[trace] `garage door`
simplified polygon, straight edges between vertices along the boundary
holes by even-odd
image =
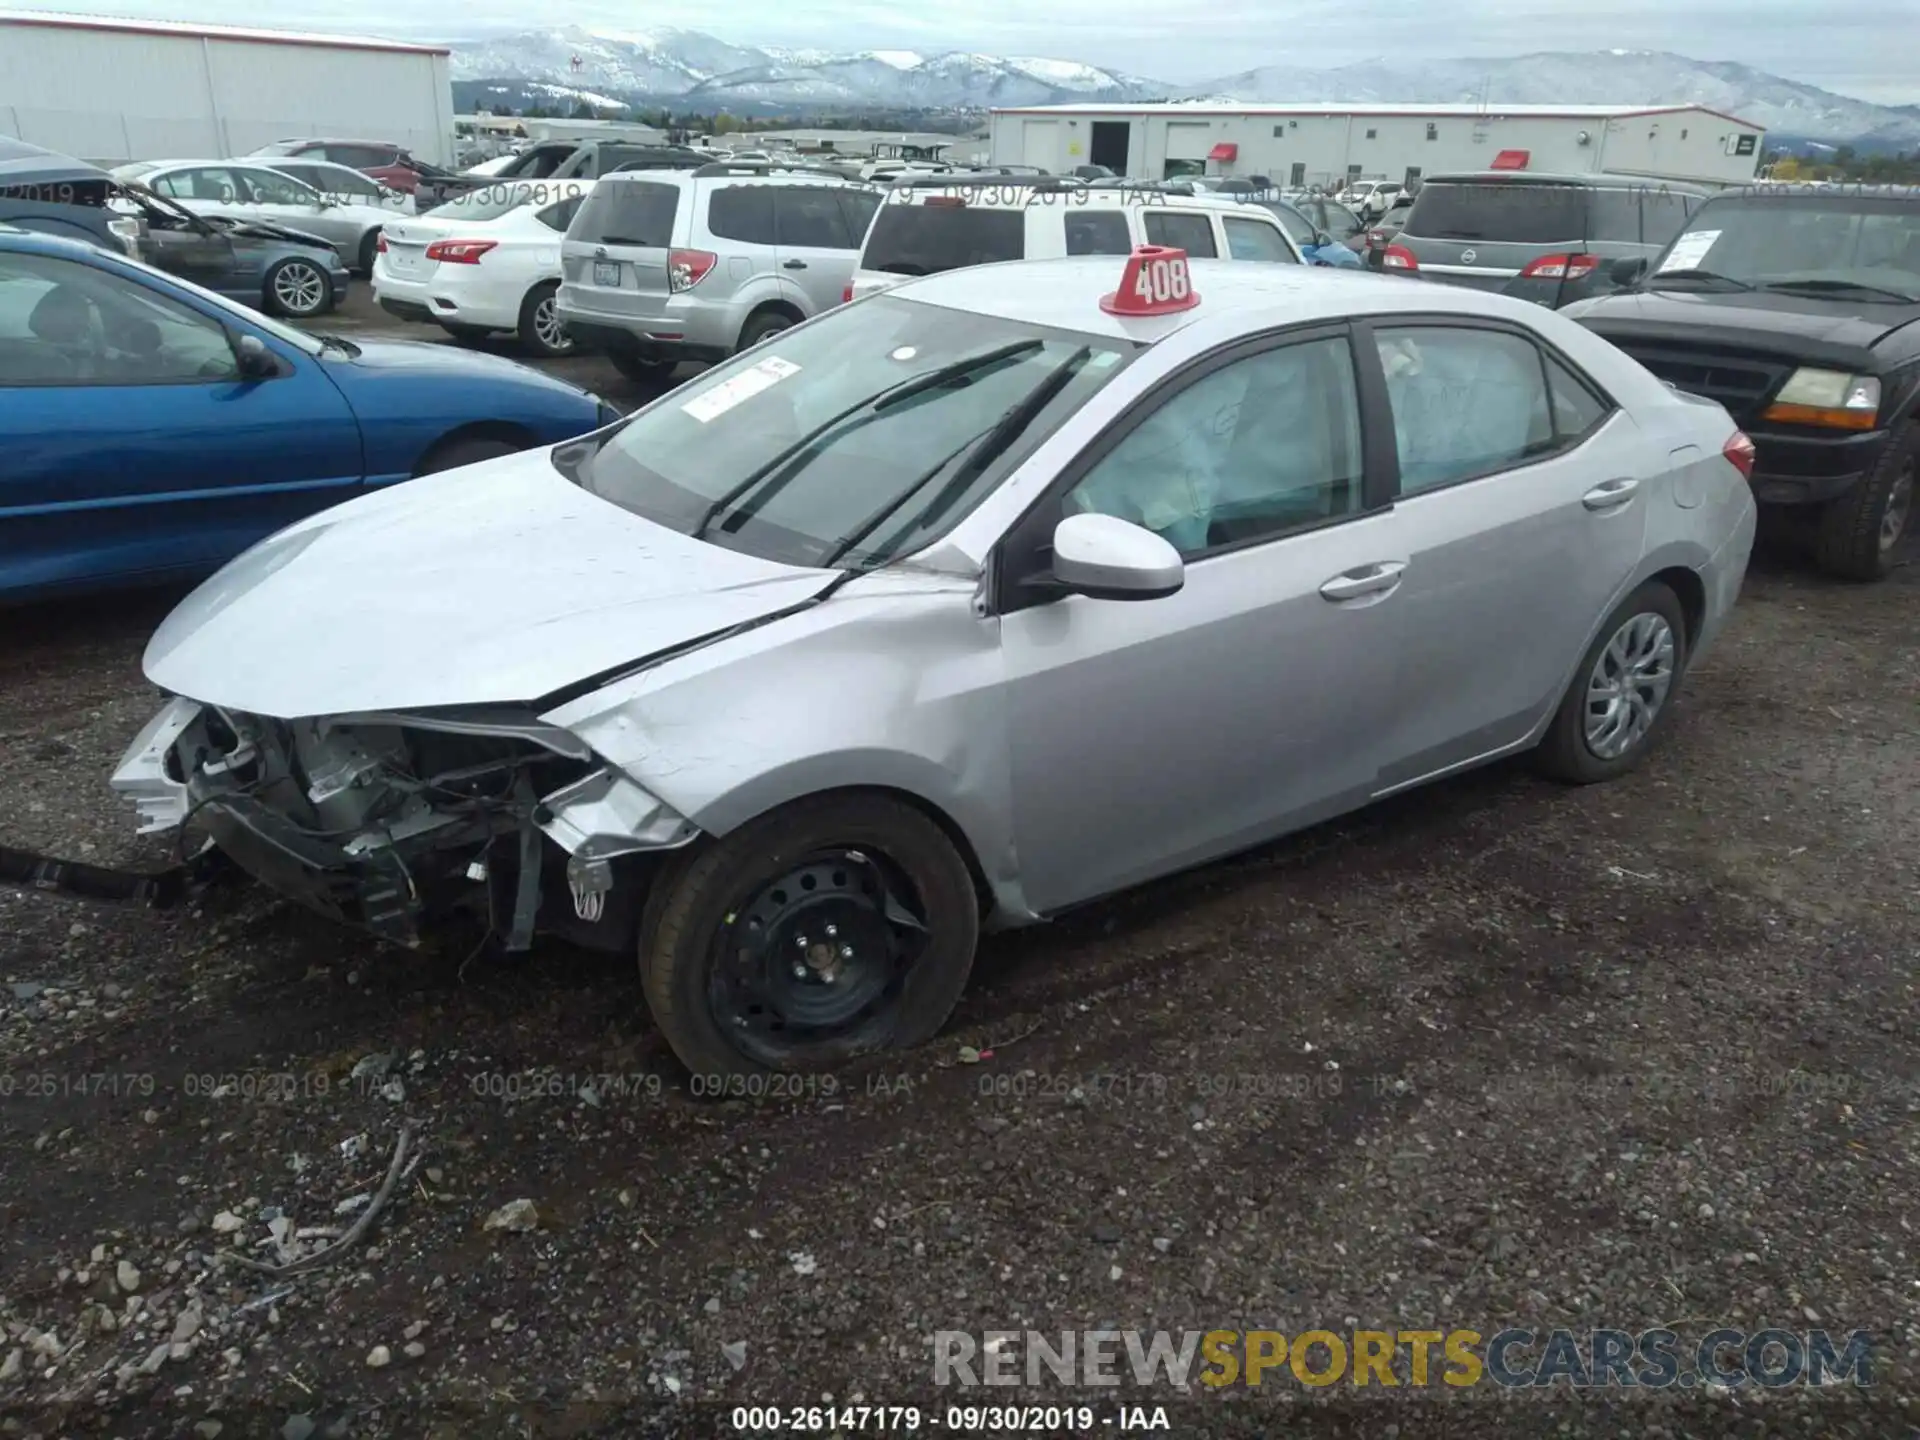
[[[1166,158],[1170,160],[1205,161],[1212,144],[1212,126],[1203,122],[1168,122]]]

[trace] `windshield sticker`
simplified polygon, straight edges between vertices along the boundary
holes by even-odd
[[[742,373],[727,380],[683,405],[682,412],[703,424],[707,423],[799,371],[798,365],[778,357],[768,357]]]
[[[1661,272],[1672,270],[1696,268],[1720,236],[1721,230],[1703,230],[1684,234],[1675,241],[1670,251],[1659,267]]]

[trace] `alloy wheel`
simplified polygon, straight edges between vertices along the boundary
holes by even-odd
[[[723,1034],[743,1054],[763,1065],[783,1069],[829,1052],[862,1048],[862,1037],[883,1036],[909,970],[926,946],[928,933],[903,878],[885,862],[857,850],[829,850],[805,856],[759,886],[726,920],[714,937],[715,957],[708,993],[710,1013]]]
[[[1882,552],[1890,551],[1899,541],[1904,533],[1912,507],[1915,482],[1916,459],[1909,455],[1890,488],[1879,528],[1879,547]]]
[[[558,315],[555,295],[544,296],[536,305],[533,317],[535,335],[542,346],[550,351],[561,352],[572,349],[573,343]]]
[[[1588,749],[1600,760],[1616,760],[1641,743],[1651,730],[1670,691],[1674,677],[1676,646],[1672,628],[1662,615],[1644,611],[1627,619],[1615,632],[1596,661],[1588,679],[1584,734]]]
[[[284,263],[276,272],[273,281],[273,291],[276,302],[290,315],[307,316],[318,313],[323,306],[328,292],[328,279],[308,262],[296,260]]]

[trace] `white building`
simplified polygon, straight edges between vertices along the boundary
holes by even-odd
[[[229,158],[273,141],[306,137],[364,140],[402,145],[423,160],[450,164],[454,123],[447,49],[339,36],[0,9],[0,133],[104,165],[151,158]]]
[[[1762,156],[1764,128],[1699,106],[1495,106],[1399,105],[1370,108],[1328,104],[1174,103],[1133,105],[1079,105],[993,111],[991,118],[992,163],[1036,165],[1059,173],[1084,164],[1102,164],[1119,174],[1158,179],[1190,174],[1269,177],[1278,185],[1328,185],[1350,177],[1403,181],[1437,173],[1507,169],[1557,174],[1594,172],[1723,183],[1750,181]]]

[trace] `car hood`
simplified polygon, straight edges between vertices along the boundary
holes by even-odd
[[[321,237],[273,222],[254,220],[236,220],[218,216],[202,216],[201,218],[231,236],[250,239],[271,240],[304,245],[331,252],[332,244]]]
[[[1892,331],[1920,317],[1920,307],[1889,303],[1864,305],[1855,297],[1812,297],[1774,293],[1681,291],[1640,291],[1600,297],[1571,304],[1560,312],[1608,338],[1640,336],[1744,344],[1791,358],[1856,359]]]
[[[150,642],[143,661],[148,679],[169,692],[247,713],[289,718],[368,711],[525,702],[804,603],[839,578],[837,572],[780,565],[700,542],[640,519],[570,483],[540,449],[400,484],[325,511],[256,545],[198,588],[168,616]]]
[[[330,374],[357,405],[361,386],[390,387],[404,378],[505,384],[524,392],[528,387],[593,401],[593,393],[558,376],[498,355],[433,342],[357,339],[348,331],[342,338],[351,341],[355,354],[331,350],[322,358]],[[591,428],[591,419],[581,429]]]

